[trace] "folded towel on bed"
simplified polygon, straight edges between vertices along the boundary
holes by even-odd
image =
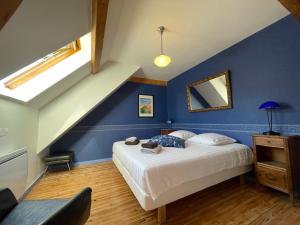
[[[138,140],[138,138],[134,136],[132,137],[126,138],[125,141],[128,142],[133,142],[137,140]]]
[[[128,145],[135,145],[139,144],[140,141],[138,140],[134,140],[136,141],[125,141],[125,144]]]
[[[135,145],[139,144],[140,141],[139,141],[137,137],[133,136],[133,137],[126,138],[125,140],[125,144],[128,145]]]
[[[157,147],[159,145],[157,143],[149,142],[145,143],[144,142],[141,146],[144,148],[147,148],[152,149]]]
[[[155,148],[143,148],[142,147],[141,152],[149,154],[159,154],[162,149],[162,147],[163,146],[159,145]]]

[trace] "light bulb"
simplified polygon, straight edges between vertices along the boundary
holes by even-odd
[[[155,65],[159,67],[165,67],[169,65],[171,61],[171,58],[169,56],[162,54],[160,55],[156,57],[155,56],[154,63]]]

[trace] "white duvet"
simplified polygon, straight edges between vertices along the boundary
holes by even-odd
[[[252,164],[253,158],[252,151],[245,145],[236,143],[220,146],[213,146],[191,143],[186,143],[186,148],[183,149],[167,147],[163,147],[163,150],[158,154],[145,154],[140,151],[141,145],[132,146],[126,145],[123,141],[113,143],[113,153],[130,174],[131,176],[144,192],[152,197],[152,199],[156,199],[161,194],[172,188],[184,183],[214,174],[224,170]],[[145,139],[142,143],[147,141]]]

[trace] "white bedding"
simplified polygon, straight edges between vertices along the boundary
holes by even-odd
[[[113,146],[113,153],[120,160],[122,164],[128,171],[132,177],[144,192],[151,196],[152,199],[156,199],[161,194],[181,184],[214,174],[223,170],[235,168],[236,167],[250,165],[253,160],[253,156],[251,150],[245,145],[235,143],[221,146],[209,146],[201,144],[187,143],[185,149],[172,148],[168,147],[164,147],[160,154],[145,154],[140,151],[141,147],[140,145],[132,146],[125,145],[124,141],[115,142]],[[145,139],[142,143],[147,141]]]

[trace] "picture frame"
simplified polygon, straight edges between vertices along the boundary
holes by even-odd
[[[154,116],[154,96],[152,95],[147,95],[139,94],[138,97],[138,117],[141,118],[153,118]]]

